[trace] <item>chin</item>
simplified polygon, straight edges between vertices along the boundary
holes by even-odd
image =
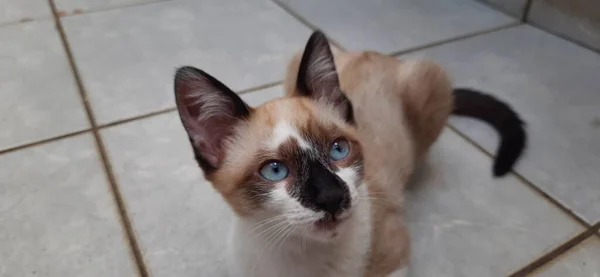
[[[351,211],[347,211],[342,213],[339,217],[335,219],[324,217],[298,229],[304,230],[301,235],[302,236],[308,239],[319,242],[324,243],[334,242],[346,232],[352,220],[352,215]]]

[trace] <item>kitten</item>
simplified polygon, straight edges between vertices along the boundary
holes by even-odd
[[[524,148],[525,135],[521,120],[507,105],[487,95],[465,89],[453,90],[445,72],[434,63],[426,61],[400,61],[374,52],[340,53],[334,57],[324,35],[317,31],[310,38],[302,56],[298,55],[290,63],[285,81],[286,97],[272,100],[256,108],[250,107],[225,85],[201,70],[191,67],[180,68],[175,75],[176,101],[183,125],[188,133],[196,158],[206,177],[237,215],[231,238],[231,276],[266,277],[354,277],[405,276],[409,253],[409,241],[403,218],[403,189],[416,163],[438,137],[451,113],[479,118],[491,124],[501,133],[502,141],[494,168],[494,174],[499,176],[508,172]]]

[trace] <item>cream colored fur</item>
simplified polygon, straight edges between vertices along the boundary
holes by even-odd
[[[323,242],[299,237],[289,236],[285,239],[276,239],[277,234],[265,237],[265,228],[256,228],[256,223],[240,218],[236,220],[232,235],[231,253],[232,261],[231,268],[234,270],[231,277],[312,277],[316,276],[329,277],[363,277],[368,259],[368,254],[366,250],[370,247],[371,226],[370,221],[370,203],[366,201],[358,201],[355,209],[355,213],[348,221],[343,223],[343,232],[336,239],[329,242]],[[358,195],[366,196],[368,194],[364,185],[358,188]]]
[[[315,32],[308,41],[302,62],[299,54],[290,63],[285,84],[287,96],[269,101],[257,107],[250,107],[234,92],[205,72],[192,67],[179,68],[175,77],[176,102],[183,125],[188,133],[195,157],[206,178],[229,205],[237,216],[231,235],[231,277],[397,277],[406,275],[409,253],[409,241],[404,220],[404,188],[417,162],[439,135],[453,107],[451,85],[444,71],[436,64],[426,61],[401,61],[374,52],[338,53],[332,58],[324,33]]]
[[[369,223],[370,234],[357,232],[344,243],[327,247],[327,253],[334,255],[341,253],[348,255],[342,249],[351,245],[356,246],[357,242],[370,241],[368,248],[357,250],[360,254],[341,261],[341,270],[324,275],[306,275],[310,276],[344,276],[389,277],[404,276],[409,259],[409,241],[404,220],[404,188],[413,171],[415,164],[426,152],[439,135],[451,112],[453,103],[451,84],[446,73],[435,63],[427,61],[399,61],[394,58],[372,52],[345,53],[335,52],[336,66],[342,88],[353,105],[359,136],[363,150],[366,174],[365,179],[371,204]],[[299,95],[296,89],[296,81],[301,55],[299,54],[290,62],[285,82],[287,96]],[[278,267],[291,269],[281,276],[299,276],[292,270],[298,260],[277,260]],[[306,261],[301,268],[311,267],[311,261]],[[362,269],[356,270],[354,265],[365,265]],[[312,257],[310,253],[305,253],[307,260]],[[348,271],[361,273],[347,275]],[[364,256],[365,261],[356,261]]]

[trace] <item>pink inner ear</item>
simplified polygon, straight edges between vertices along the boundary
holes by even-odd
[[[329,44],[325,35],[318,31],[315,31],[307,43],[299,68],[298,79],[298,88],[309,96],[318,101],[322,101],[333,104],[337,106],[342,102],[347,101],[345,97],[340,89],[339,80],[333,56]]]
[[[227,140],[233,133],[235,126],[249,114],[249,109],[239,96],[211,76],[197,69],[188,67],[178,70],[175,79],[176,100],[180,116],[184,126],[198,154],[214,168],[218,168],[224,156],[223,142]]]
[[[297,80],[298,90],[313,99],[333,106],[349,122],[354,122],[352,107],[350,101],[342,91],[339,84],[339,78],[336,70],[334,58],[327,40],[324,34],[319,31],[315,31],[311,36],[305,48],[299,69]]]
[[[224,152],[222,146],[222,142],[231,134],[238,119],[231,114],[231,105],[224,99],[219,98],[219,94],[200,90],[196,90],[187,94],[181,101],[185,108],[182,115],[183,121],[195,147],[213,167],[218,167],[224,157]]]

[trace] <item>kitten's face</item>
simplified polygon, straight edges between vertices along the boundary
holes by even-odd
[[[353,123],[352,106],[340,88],[333,58],[325,36],[317,31],[311,37],[306,47],[298,73],[297,90],[302,97],[284,98],[271,101],[257,108],[252,108],[245,104],[240,97],[216,79],[201,70],[190,67],[179,68],[175,77],[175,95],[180,116],[192,144],[195,156],[206,177],[228,202],[239,216],[276,229],[292,230],[307,237],[322,240],[328,240],[342,230],[345,222],[351,217],[363,176],[363,159]]]
[[[362,185],[363,173],[363,159],[354,128],[345,122],[341,116],[334,110],[305,98],[282,98],[267,103],[255,109],[249,119],[235,129],[235,133],[225,146],[226,152],[222,166],[209,177],[215,187],[221,192],[238,215],[257,222],[273,219],[270,223],[263,224],[265,228],[278,224],[280,228],[287,227],[299,234],[322,240],[335,236],[352,215],[353,205],[357,202],[358,192],[357,188]]]

